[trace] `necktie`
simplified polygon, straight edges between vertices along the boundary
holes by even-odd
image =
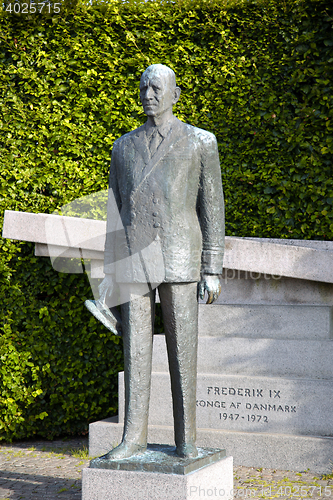
[[[152,156],[154,155],[159,146],[161,142],[162,138],[157,128],[156,127],[152,135],[149,143],[149,147],[151,155]]]

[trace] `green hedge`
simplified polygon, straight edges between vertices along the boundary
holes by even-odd
[[[226,199],[226,227],[228,235],[314,239],[333,239],[332,127],[333,7],[330,0],[240,2],[216,2],[144,3],[140,4],[113,2],[101,5],[69,7],[60,15],[41,16],[1,15],[0,52],[0,103],[1,217],[5,209],[33,212],[50,212],[75,199],[106,187],[111,146],[116,138],[143,123],[144,117],[139,101],[138,82],[141,73],[149,64],[161,62],[175,69],[182,96],[175,112],[180,119],[215,133],[218,139]],[[37,434],[50,437],[64,433],[85,432],[90,421],[113,414],[116,409],[116,374],[122,365],[121,348],[117,338],[109,334],[84,310],[83,300],[91,296],[86,276],[57,274],[47,259],[33,257],[33,245],[1,239],[0,276],[1,311],[0,376],[1,381],[0,440]]]

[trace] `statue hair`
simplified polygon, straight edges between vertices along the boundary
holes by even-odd
[[[169,67],[165,65],[161,64],[154,64],[147,67],[147,68],[143,73],[141,77],[141,80],[146,76],[153,74],[167,76],[172,87],[175,88],[176,86],[176,79],[174,71]]]

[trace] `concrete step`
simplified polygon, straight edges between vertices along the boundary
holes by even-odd
[[[304,471],[308,469],[316,474],[330,473],[332,469],[333,447],[333,438],[327,437],[298,436],[269,433],[257,433],[197,428],[197,445],[202,447],[225,448],[228,454],[233,456],[235,465],[240,465],[257,468],[261,467],[282,470]],[[99,456],[104,454],[122,441],[123,424],[118,422],[116,417],[89,424],[89,456]],[[150,425],[148,431],[148,442],[174,445],[174,435],[173,426]]]
[[[217,304],[212,305],[199,305],[199,335],[204,336],[224,337],[229,336],[260,338],[297,339],[302,340],[306,339],[321,340],[333,338],[333,307],[321,305],[279,305]]]
[[[332,380],[292,379],[198,373],[197,381],[197,427],[244,432],[273,433],[303,435],[333,436],[333,387]],[[171,394],[169,373],[153,372],[152,377],[151,397],[149,415],[149,423],[153,425],[173,425]],[[119,375],[119,418],[121,422],[124,417],[124,384],[123,371]]]
[[[280,377],[316,379],[333,379],[333,340],[312,341],[308,340],[292,340],[221,337],[200,337],[198,341],[198,373],[207,373],[275,377]],[[168,362],[164,335],[154,335],[153,372],[168,372]]]

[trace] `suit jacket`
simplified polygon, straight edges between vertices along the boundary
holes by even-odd
[[[114,144],[110,169],[109,186],[115,204],[120,214],[121,225],[117,224],[112,202],[108,209],[104,272],[116,275],[116,282],[191,282],[200,280],[200,273],[213,274],[221,274],[224,248],[224,207],[221,175],[216,138],[213,134],[186,124],[173,117],[170,123],[169,131],[151,158],[146,135],[146,124],[118,139]]]

